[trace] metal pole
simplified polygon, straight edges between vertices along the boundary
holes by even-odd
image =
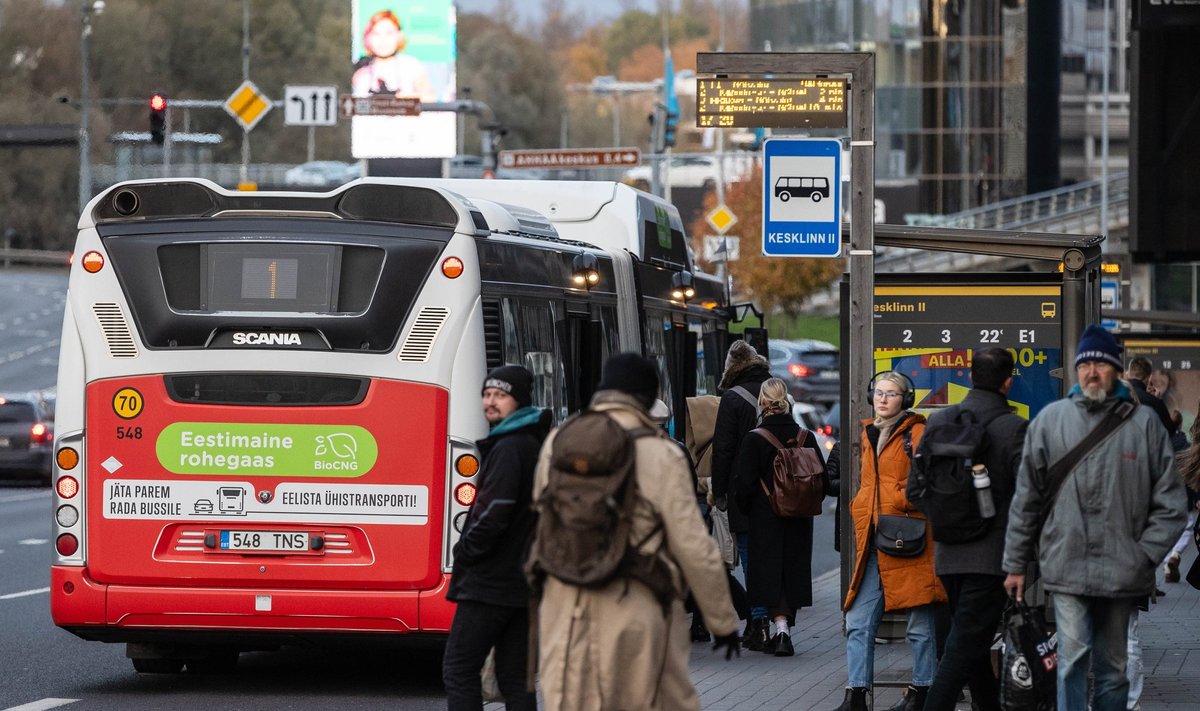
[[[315,126],[308,126],[307,145],[307,161],[311,162],[315,160]]]
[[[620,117],[619,94],[611,93],[612,103],[613,137],[613,147],[618,147],[621,145],[620,134]]]
[[[716,127],[716,138],[717,162],[716,199],[717,206],[725,205],[725,159],[724,128]],[[720,4],[718,52],[725,52],[725,0],[721,0]],[[726,258],[728,258],[728,252],[726,248]],[[727,240],[725,244],[727,249]]]
[[[91,33],[91,15],[92,11],[91,0],[85,0],[81,6],[82,23],[81,32],[81,85],[79,147],[79,211],[82,213],[91,197],[92,183],[90,160],[89,91],[89,37]]]
[[[1108,220],[1109,173],[1108,169],[1109,157],[1109,84],[1111,44],[1110,37],[1110,5],[1109,0],[1105,0],[1103,14],[1102,99],[1101,174],[1101,200],[1100,233],[1106,237],[1101,246],[1103,254],[1113,251],[1113,246],[1108,238],[1109,227]]]
[[[248,0],[242,0],[243,10],[242,72],[244,82],[249,80],[250,44],[249,35],[249,7]],[[241,152],[240,182],[244,183],[248,182],[248,166],[250,159],[249,131],[243,128]]]

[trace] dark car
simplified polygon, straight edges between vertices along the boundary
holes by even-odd
[[[837,347],[825,341],[804,339],[795,341],[783,340],[770,340],[769,345],[769,357],[772,375],[781,378],[786,384],[794,400],[819,404],[827,407],[838,401],[840,396],[840,361]]]
[[[48,404],[35,398],[18,399],[0,396],[0,476],[9,479],[37,479],[49,486],[52,477],[51,458],[53,439],[53,418]]]

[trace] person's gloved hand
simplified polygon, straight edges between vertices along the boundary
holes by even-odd
[[[726,649],[725,656],[726,660],[730,660],[734,656],[740,656],[740,638],[736,631],[724,636],[714,636],[713,650],[718,650],[722,648]]]

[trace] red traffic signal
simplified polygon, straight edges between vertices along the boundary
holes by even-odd
[[[166,114],[167,106],[167,99],[162,93],[154,93],[150,99],[150,110],[149,115],[150,133],[152,142],[157,145],[162,145],[165,141],[165,137],[167,122]]]

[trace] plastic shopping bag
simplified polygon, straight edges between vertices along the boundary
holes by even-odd
[[[503,697],[500,691],[495,672],[495,648],[489,652],[481,672],[482,699],[486,703],[504,701]]]
[[[1011,601],[1004,613],[1002,646],[1001,701],[1005,711],[1055,711],[1056,705],[1057,667],[1056,636],[1048,632],[1044,624],[1044,609]]]
[[[722,511],[714,506],[710,511],[711,528],[712,535],[716,540],[726,567],[731,570],[738,564],[738,552],[735,540],[730,531],[727,511]]]

